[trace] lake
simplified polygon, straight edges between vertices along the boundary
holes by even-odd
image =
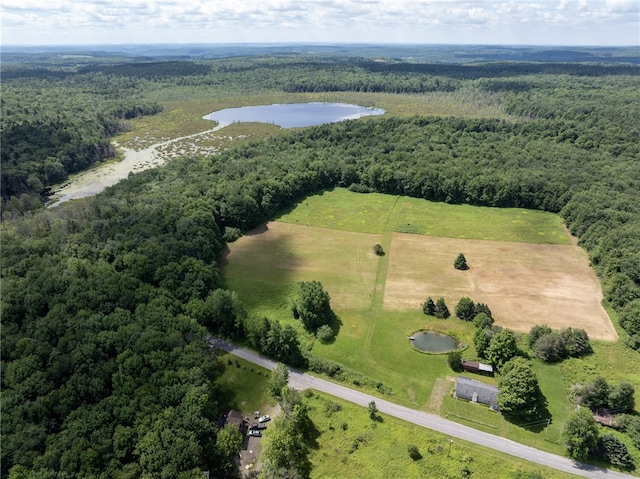
[[[223,109],[203,117],[219,123],[213,128],[206,131],[158,143],[142,150],[120,148],[124,153],[124,160],[104,162],[71,177],[65,183],[51,187],[52,194],[47,206],[51,207],[70,200],[94,195],[115,184],[132,173],[159,166],[169,159],[178,155],[167,153],[165,147],[186,140],[196,150],[198,149],[196,139],[200,136],[216,132],[233,123],[248,122],[270,123],[286,128],[311,126],[337,122],[349,119],[355,119],[367,116],[384,114],[384,110],[349,104],[312,102],[314,103],[303,103],[280,104]],[[190,154],[197,154],[191,149]]]
[[[351,104],[337,103],[312,102],[308,103],[276,104],[223,109],[202,117],[208,120],[216,121],[222,127],[235,123],[246,122],[254,122],[274,124],[286,128],[304,127],[337,122],[350,119],[356,119],[366,116],[377,116],[386,113],[382,109],[366,107]]]

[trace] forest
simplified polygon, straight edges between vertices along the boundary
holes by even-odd
[[[208,330],[246,342],[275,358],[302,366],[315,360],[301,350],[293,329],[270,319],[250,317],[226,286],[217,262],[226,242],[237,230],[248,231],[311,194],[340,186],[362,193],[381,192],[450,203],[538,209],[559,213],[586,251],[602,283],[606,304],[623,329],[621,339],[631,348],[640,350],[640,122],[640,67],[632,64],[502,63],[431,65],[331,55],[327,56],[240,57],[208,60],[117,62],[100,59],[91,64],[3,64],[2,127],[2,476],[55,478],[88,477],[201,477],[201,470],[212,470],[212,477],[226,477],[228,456],[216,439],[219,405],[214,381],[221,371],[205,339]],[[128,119],[161,111],[165,99],[203,92],[226,96],[268,92],[337,91],[424,95],[430,92],[456,92],[465,89],[498,104],[506,118],[478,118],[393,115],[288,131],[211,156],[183,158],[131,177],[97,196],[50,209],[43,208],[49,187],[73,173],[117,154],[110,139],[129,128]]]

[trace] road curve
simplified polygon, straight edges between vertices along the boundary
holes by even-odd
[[[438,432],[508,454],[534,463],[579,476],[596,479],[628,479],[634,476],[586,464],[575,462],[567,458],[543,451],[497,436],[480,431],[445,419],[433,414],[411,409],[359,391],[291,369],[290,368],[289,385],[297,390],[314,389],[359,405],[366,408],[371,401],[375,401],[377,408],[380,412]],[[211,346],[228,352],[236,356],[270,370],[274,369],[277,363],[250,351],[213,337],[208,337]]]

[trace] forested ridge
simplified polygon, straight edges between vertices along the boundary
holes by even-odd
[[[518,75],[467,79],[444,77],[456,89],[463,85],[492,95],[515,120],[423,117],[382,117],[290,131],[210,157],[173,160],[161,168],[139,173],[94,198],[5,219],[2,230],[2,476],[16,477],[200,477],[205,468],[222,478],[227,458],[216,442],[217,396],[213,382],[220,368],[204,339],[206,328],[242,340],[284,361],[305,363],[293,329],[267,319],[248,317],[233,294],[225,291],[217,261],[230,228],[250,229],[310,194],[338,186],[361,192],[377,191],[455,203],[532,208],[558,212],[585,247],[604,286],[606,300],[620,315],[630,347],[640,348],[640,124],[640,82],[637,75],[609,74],[604,66],[599,75],[563,74]],[[300,67],[282,78],[280,68],[256,68],[254,73],[227,71],[232,59],[208,64],[208,73],[180,76],[174,62],[165,74],[142,76],[91,71],[54,79],[11,80],[3,90],[2,159],[4,209],[23,195],[43,193],[42,175],[92,145],[109,145],[108,138],[128,116],[157,112],[157,90],[183,88],[222,88],[227,81],[236,89],[288,90],[295,82],[331,89],[314,74],[321,66]],[[367,74],[330,62],[331,80],[348,86],[351,78],[365,79]],[[415,79],[410,72],[384,74],[388,93]],[[48,134],[17,134],[44,121]],[[236,65],[251,63],[251,59],[238,59]]]

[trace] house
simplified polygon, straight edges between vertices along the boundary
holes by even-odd
[[[464,399],[475,403],[479,403],[488,405],[494,409],[499,409],[497,402],[498,388],[473,379],[467,378],[463,376],[458,376],[456,383],[454,396],[459,399]]]
[[[232,424],[236,425],[241,432],[244,432],[245,422],[245,418],[238,412],[234,410],[230,410],[228,414],[226,415],[224,424]]]
[[[462,367],[464,371],[481,374],[489,376],[494,376],[494,370],[492,366],[474,361],[470,361],[462,360]]]

